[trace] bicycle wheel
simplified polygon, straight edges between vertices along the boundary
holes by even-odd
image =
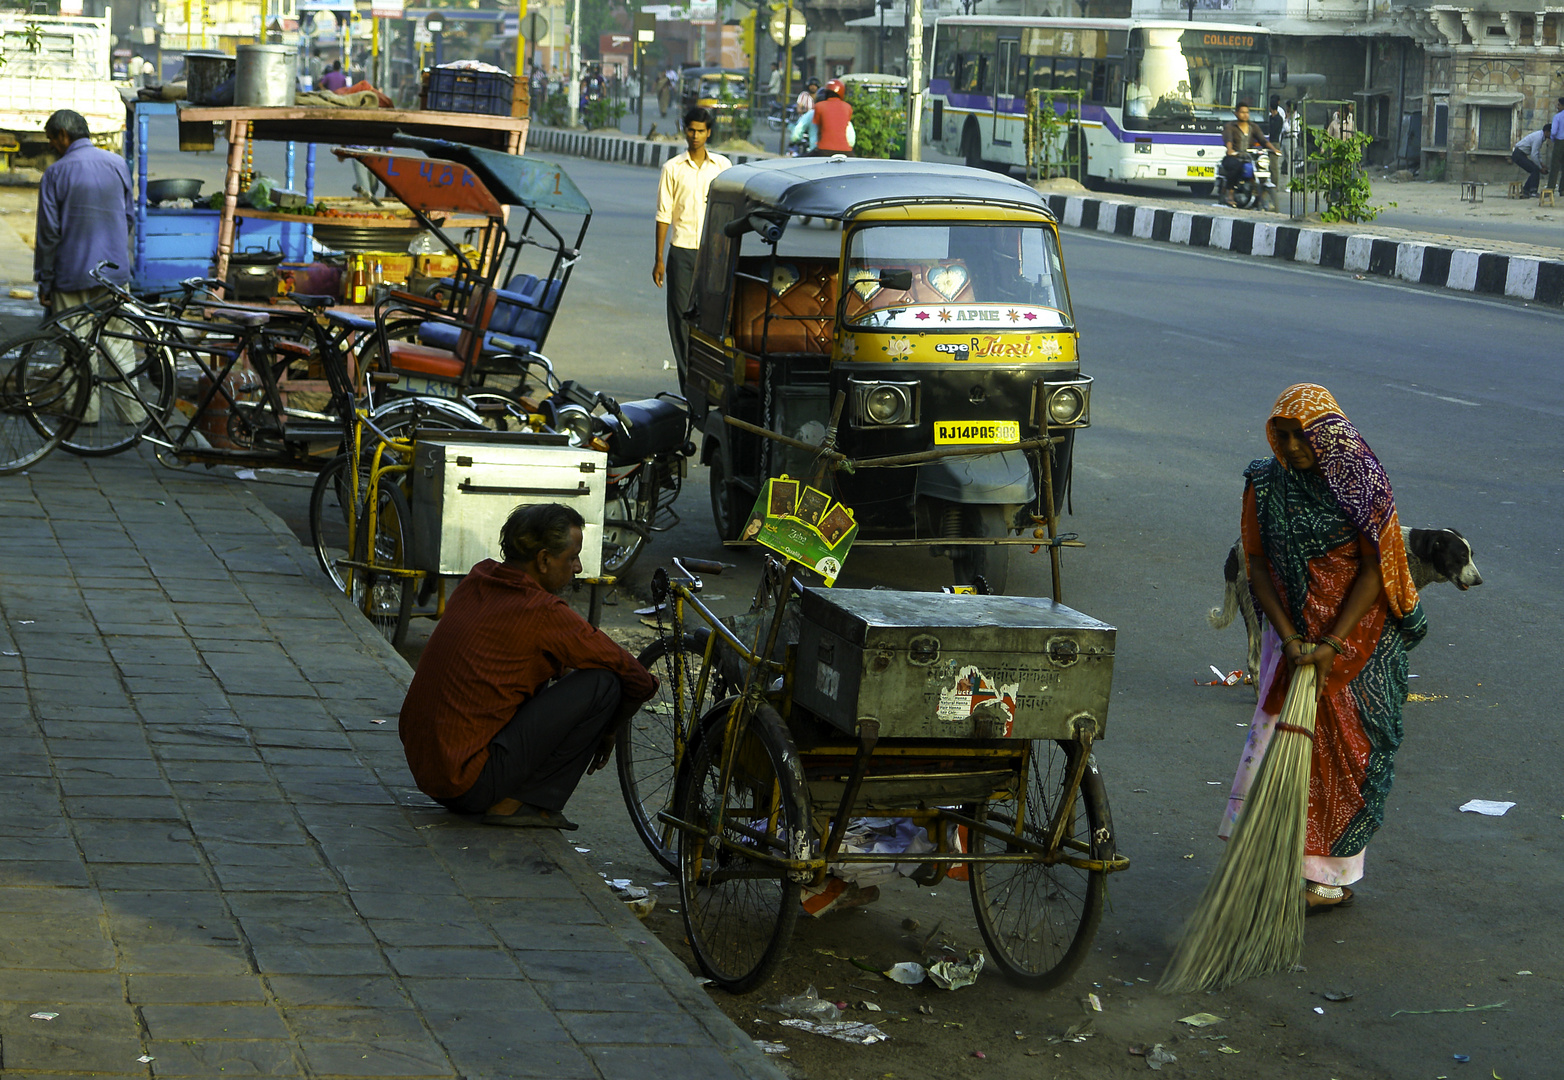
[[[1050,989],[1067,979],[1084,960],[1101,919],[1107,872],[1084,870],[1062,862],[1039,861],[969,864],[971,893],[978,926],[995,963],[1011,980],[1037,990]],[[1069,774],[1083,748],[1075,741],[1034,741],[1025,790],[1025,816],[1021,836],[1045,844],[1049,823],[1065,795]],[[1086,769],[1064,830],[1062,854],[1104,860],[1113,855],[1113,835],[1106,794],[1093,760]],[[1013,799],[982,804],[975,817],[1006,831],[1015,828],[1015,805]],[[976,854],[1019,850],[1005,842],[980,835],[973,836],[972,849]]]
[[[346,590],[346,580],[336,560],[348,556],[351,535],[350,520],[356,521],[359,515],[352,506],[353,490],[349,477],[350,456],[341,454],[329,461],[316,477],[310,496],[308,515],[311,544],[322,570],[339,590]],[[361,476],[358,489],[358,497],[361,502],[368,490],[367,477]]]
[[[61,449],[82,456],[108,456],[121,452],[136,444],[154,421],[166,421],[172,409],[175,395],[175,381],[172,351],[162,341],[156,328],[140,319],[121,314],[108,321],[92,342],[90,356],[93,368],[92,388],[82,422],[61,440]]]
[[[768,976],[781,959],[798,918],[800,885],[787,872],[750,857],[753,852],[779,856],[813,851],[808,801],[797,756],[779,715],[769,705],[740,720],[731,773],[725,789],[721,782],[728,707],[718,706],[702,720],[703,732],[690,749],[690,766],[678,786],[679,819],[704,828],[714,824],[718,807],[722,807],[722,842],[681,829],[678,846],[683,921],[700,969],[725,991],[748,992]]]
[[[362,513],[357,524],[353,558],[355,562],[371,561],[382,570],[411,568],[413,564],[411,513],[407,499],[396,482],[383,480],[376,489],[375,529],[372,544],[369,533],[370,519],[368,513]],[[394,647],[400,647],[404,641],[412,607],[415,582],[413,577],[355,568],[352,575],[352,602]]]
[[[616,734],[616,767],[623,797],[634,829],[655,859],[671,873],[677,873],[679,868],[673,828],[658,821],[658,814],[672,807],[676,780],[694,730],[693,718],[701,703],[693,701],[694,683],[698,678],[709,630],[685,632],[677,649],[672,637],[656,639],[638,655],[639,662],[661,680],[659,690]],[[716,702],[727,696],[720,675],[714,670],[705,700]],[[672,665],[682,663],[683,695],[675,694]]]
[[[72,336],[47,328],[0,344],[0,474],[15,473],[46,457],[74,427],[87,402],[91,381],[83,350]]]

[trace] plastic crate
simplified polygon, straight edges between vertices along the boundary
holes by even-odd
[[[471,113],[510,117],[512,113],[515,94],[515,81],[511,76],[501,73],[457,69],[435,68],[430,70],[424,107],[429,111]]]

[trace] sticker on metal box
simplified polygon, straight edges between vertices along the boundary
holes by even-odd
[[[951,686],[940,691],[937,715],[942,722],[963,723],[975,718],[984,716],[1003,723],[1003,737],[1009,737],[1013,728],[1019,683],[998,684],[974,666],[962,667]]]

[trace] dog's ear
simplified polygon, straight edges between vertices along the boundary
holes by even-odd
[[[1409,553],[1417,558],[1426,562],[1431,560],[1433,553],[1432,538],[1435,534],[1430,530],[1418,529],[1414,528],[1408,531],[1406,547]]]

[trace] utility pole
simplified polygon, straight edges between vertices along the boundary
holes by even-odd
[[[793,0],[786,0],[782,34],[781,48],[784,67],[783,88],[783,122],[779,140],[778,154],[786,156],[792,119],[787,114],[792,101],[792,79],[793,57],[792,28]]]
[[[921,124],[923,103],[925,99],[923,57],[923,0],[908,0],[906,37],[907,41],[907,74],[908,78],[906,156],[907,161],[921,161]]]
[[[568,90],[569,124],[573,128],[579,124],[580,74],[580,0],[572,0],[572,16],[570,30],[569,77]]]

